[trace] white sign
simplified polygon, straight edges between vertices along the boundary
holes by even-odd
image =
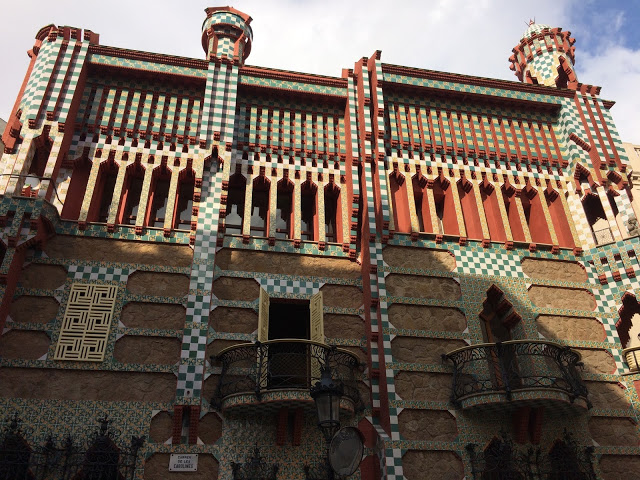
[[[169,471],[184,471],[193,472],[197,471],[198,458],[198,454],[171,454],[170,456]]]

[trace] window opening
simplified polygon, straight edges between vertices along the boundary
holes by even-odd
[[[291,238],[291,228],[290,230],[292,211],[292,192],[279,189],[277,193],[276,218],[276,238],[287,239]]]
[[[337,242],[337,227],[336,223],[337,213],[337,196],[332,195],[325,191],[324,203],[325,221],[325,237],[327,242]]]
[[[179,229],[181,228],[189,230],[191,221],[193,204],[194,184],[193,178],[184,181],[180,184],[176,214],[176,218],[174,228]]]
[[[100,200],[98,217],[97,221],[105,223],[108,221],[109,211],[117,179],[117,170],[109,169],[110,171],[107,173],[102,186],[102,192]]]
[[[149,225],[153,227],[160,228],[164,227],[170,183],[170,179],[157,179],[154,191],[150,217]]]
[[[301,240],[314,241],[314,228],[315,206],[315,192],[309,192],[301,195]]]
[[[242,234],[242,228],[244,209],[244,190],[237,187],[230,187],[227,203],[227,208],[225,220],[225,233],[230,234]]]
[[[269,201],[269,194],[268,190],[257,190],[254,188],[252,199],[252,211],[250,221],[250,231],[251,235],[266,236],[267,230],[267,220]]]
[[[143,177],[139,176],[134,176],[129,179],[129,183],[126,194],[126,202],[122,218],[121,223],[127,225],[135,225],[139,212],[139,206],[143,183]]]

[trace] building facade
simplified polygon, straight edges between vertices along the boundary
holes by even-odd
[[[202,30],[203,60],[106,47],[92,31],[49,25],[37,32],[29,68],[3,135],[0,217],[2,225],[0,332],[0,410],[7,416],[0,444],[0,468],[12,468],[29,478],[47,478],[42,469],[72,469],[84,479],[96,468],[113,478],[180,479],[198,458],[193,478],[328,478],[323,469],[326,449],[309,389],[327,371],[342,388],[340,424],[359,428],[364,442],[364,457],[352,479],[425,479],[554,478],[640,478],[638,338],[638,227],[630,196],[629,161],[609,112],[614,103],[600,97],[600,88],[579,82],[574,71],[574,40],[568,31],[532,23],[508,58],[520,83],[384,64],[378,50],[333,78],[245,65],[252,43],[251,17],[230,7],[208,8]],[[106,464],[95,463],[96,452],[109,453]],[[247,473],[260,465],[261,477]]]

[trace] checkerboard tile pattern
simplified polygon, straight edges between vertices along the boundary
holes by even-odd
[[[310,282],[298,280],[271,278],[255,278],[261,287],[271,294],[272,293],[276,295],[289,294],[296,294],[304,296],[310,296],[316,294],[325,283]]]
[[[73,278],[74,281],[95,281],[118,282],[126,283],[129,276],[134,270],[116,267],[81,266],[77,265],[70,265],[68,268],[69,275]]]
[[[487,276],[498,276],[509,275],[513,277],[522,278],[526,277],[520,265],[521,260],[519,255],[512,254],[504,250],[499,251],[485,250],[461,249],[456,252],[456,259],[457,271],[462,274],[480,275]]]

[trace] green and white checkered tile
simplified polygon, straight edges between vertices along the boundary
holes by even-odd
[[[74,281],[114,281],[123,283],[127,282],[129,275],[134,272],[126,268],[110,267],[100,267],[86,266],[70,265],[68,268],[68,272]]]
[[[194,322],[201,323],[205,318],[205,323],[209,316],[210,308],[210,296],[208,295],[189,294],[187,298],[186,311],[187,319]]]
[[[522,278],[526,278],[520,264],[520,257],[505,251],[496,252],[482,250],[478,251],[471,249],[460,248],[459,250],[455,251],[457,270],[461,274],[501,276],[507,275],[513,277]]]
[[[200,365],[191,365],[183,364],[179,366],[176,396],[188,398],[199,397],[201,393],[203,380],[203,374],[204,366]]]
[[[261,287],[270,294],[280,295],[285,294],[296,294],[308,296],[316,294],[324,284],[324,283],[302,281],[298,280],[281,279],[273,278],[256,278],[255,280],[259,283]]]
[[[204,360],[206,352],[208,328],[198,329],[185,328],[183,332],[182,348],[181,355],[181,359],[195,359]]]

